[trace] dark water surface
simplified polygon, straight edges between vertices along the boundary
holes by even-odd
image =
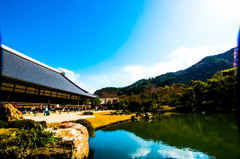
[[[106,159],[110,158],[114,159],[131,158],[157,158],[159,159],[164,158],[173,159],[177,158],[184,159],[201,159],[212,158],[235,159],[240,158],[240,136],[236,122],[236,119],[234,115],[209,115],[183,114],[185,115],[162,116],[158,119],[150,122],[148,121],[124,123],[101,130],[95,132],[96,137],[90,139],[89,143],[91,151],[89,158],[101,159]]]

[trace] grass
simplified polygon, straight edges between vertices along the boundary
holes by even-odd
[[[17,128],[0,128],[0,135],[9,134],[11,134],[16,131],[20,129]]]
[[[166,111],[170,111],[176,108],[177,107],[172,107],[165,105],[158,107],[162,110]]]
[[[101,127],[113,124],[114,123],[121,121],[130,120],[132,115],[109,115],[110,113],[109,111],[107,112],[94,113],[93,116],[95,116],[95,118],[91,118],[85,119],[92,123],[93,127],[96,129],[100,127]]]
[[[47,123],[47,127],[49,128],[54,127],[59,127],[60,126],[62,122],[59,122],[55,123]]]

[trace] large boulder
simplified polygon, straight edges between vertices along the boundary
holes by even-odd
[[[8,103],[9,104],[4,104],[1,106],[0,107],[0,120],[3,120],[7,122],[15,120],[19,120],[23,119],[23,117],[22,112],[15,108],[12,104]]]
[[[87,128],[80,124],[74,123],[68,123],[64,122],[58,129],[51,129],[53,128],[46,129],[49,131],[53,133],[57,136],[62,138],[63,142],[73,142],[74,148],[74,156],[72,157],[80,159],[87,158],[89,153],[89,144],[88,142],[89,136]]]
[[[31,152],[26,158],[27,159],[71,159],[72,157],[72,150],[70,149],[59,147],[50,148],[46,147],[40,147],[36,149]]]

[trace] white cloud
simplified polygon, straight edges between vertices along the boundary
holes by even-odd
[[[147,141],[131,133],[127,135],[129,136],[128,137],[132,139],[132,140],[136,142],[136,143],[139,147],[132,153],[131,153],[128,155],[132,158],[146,158],[146,157],[150,152],[151,154],[152,149],[151,151],[151,146],[155,144],[154,143],[153,141]]]
[[[133,158],[146,157],[148,153],[149,154],[151,151],[151,149],[150,148],[146,148],[142,147],[143,148],[139,148],[135,151],[137,152],[135,152],[130,155],[132,159]]]
[[[140,74],[144,73],[144,71],[141,67],[137,65],[132,65],[134,66],[127,66],[125,67],[125,71],[128,72],[135,74]]]
[[[158,153],[165,158],[171,158],[188,159],[193,159],[197,158],[206,159],[212,158],[213,157],[209,156],[206,154],[205,153],[194,150],[187,148],[179,149],[171,146],[165,145],[160,145],[162,146],[160,150],[158,150]]]
[[[62,68],[61,67],[57,68],[57,69],[64,72],[66,77],[68,78],[73,82],[83,89],[89,92],[90,93],[94,93],[95,89],[90,86],[89,84],[84,82],[84,80],[82,80],[80,74],[74,72],[65,68]]]
[[[196,63],[206,56],[213,55],[227,51],[227,49],[220,50],[212,47],[206,47],[192,48],[182,47],[175,50],[162,60],[159,63],[146,65],[129,65],[119,68],[115,68],[115,72],[107,72],[107,69],[104,74],[96,74],[96,72],[92,73],[92,75],[84,76],[67,69],[63,68],[57,68],[60,70],[64,71],[67,77],[84,89],[92,93],[96,90],[106,87],[122,87],[127,86],[141,79],[146,78],[153,77],[169,72],[173,72],[185,69]],[[232,47],[228,47],[228,49],[230,48]]]
[[[74,83],[79,84],[81,84],[79,82],[81,81],[78,80],[80,76],[80,74],[77,74],[70,70],[63,68],[60,67],[58,68],[57,69],[64,72],[66,76],[74,82]]]
[[[131,74],[136,75],[139,77],[146,78],[157,76],[168,72],[173,72],[188,68],[189,67],[194,64],[201,60],[203,58],[210,55],[214,55],[218,53],[219,53],[217,49],[211,47],[191,48],[183,47],[175,50],[166,57],[164,61],[161,61],[158,63],[146,66],[135,65],[133,66],[130,65],[126,66],[124,70],[129,73],[133,73]]]

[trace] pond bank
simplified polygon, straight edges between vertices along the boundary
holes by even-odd
[[[92,123],[93,126],[95,130],[98,130],[115,124],[123,122],[130,121],[132,115],[110,115],[110,112],[116,112],[114,111],[110,111],[106,112],[95,113],[92,115],[96,117],[94,118],[89,118],[85,119]]]

